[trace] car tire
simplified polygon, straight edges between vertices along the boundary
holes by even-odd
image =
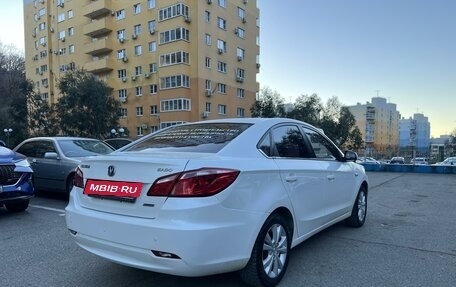
[[[275,286],[280,282],[286,271],[288,265],[291,242],[291,233],[287,222],[284,218],[277,214],[272,214],[266,221],[260,231],[254,245],[250,259],[245,268],[240,271],[241,278],[246,283],[253,286]]]
[[[364,223],[367,215],[367,189],[365,186],[361,186],[354,203],[350,217],[345,220],[346,225],[353,227],[359,227],[363,226]]]
[[[23,200],[6,203],[5,204],[6,209],[10,212],[21,212],[25,211],[28,208],[29,202],[28,198],[27,200]]]

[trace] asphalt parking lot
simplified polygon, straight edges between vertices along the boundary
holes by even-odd
[[[456,174],[426,174],[369,172],[370,183],[367,222],[361,229],[346,228],[343,224],[338,224],[309,239],[292,251],[288,270],[280,286],[456,286],[456,179]],[[194,286],[244,286],[236,273],[231,273],[199,278],[184,278],[154,273],[118,265],[97,257],[84,251],[74,244],[65,226],[64,213],[66,202],[64,197],[48,194],[34,198],[27,212],[20,214],[8,214],[5,208],[0,208],[0,286]]]

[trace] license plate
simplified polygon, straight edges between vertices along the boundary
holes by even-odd
[[[87,195],[106,196],[120,197],[133,198],[137,198],[140,194],[142,189],[143,183],[132,182],[114,181],[109,181],[88,179],[85,186],[83,193]]]

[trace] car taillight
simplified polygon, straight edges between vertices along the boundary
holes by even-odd
[[[82,170],[78,167],[75,172],[75,174],[73,180],[73,185],[80,188],[84,188],[83,178],[83,174]]]
[[[235,181],[239,173],[239,170],[212,168],[201,168],[203,169],[194,170],[170,175],[157,179],[149,190],[147,195],[152,196],[186,197],[199,197],[210,196],[218,193],[225,189]]]

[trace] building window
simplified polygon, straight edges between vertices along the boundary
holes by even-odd
[[[142,46],[140,45],[138,45],[134,47],[135,55],[138,56],[142,54]]]
[[[204,18],[206,22],[210,22],[210,11],[205,10],[207,11],[204,12]]]
[[[227,64],[223,62],[219,61],[218,62],[218,71],[224,73],[228,72],[227,71]]]
[[[245,57],[245,50],[241,48],[238,47],[237,50],[237,56],[238,60],[243,60]]]
[[[166,31],[160,33],[160,44],[163,44],[175,41],[182,40],[189,41],[189,30],[182,27]]]
[[[218,5],[221,7],[226,8],[226,0],[218,0]]]
[[[74,27],[70,27],[69,29],[68,27],[68,34],[69,36],[73,36],[74,34]]]
[[[210,102],[206,102],[205,107],[205,111],[210,113],[211,111],[211,103]]]
[[[218,39],[217,42],[217,46],[218,50],[224,53],[226,53],[226,49],[227,45],[226,42],[220,39]]]
[[[46,26],[46,23],[44,22],[42,23],[40,23],[38,27],[40,31],[45,30]]]
[[[224,30],[226,30],[226,20],[222,19],[224,18],[218,17],[217,19],[217,23],[218,27]]]
[[[150,113],[151,115],[155,115],[158,114],[158,106],[156,105],[151,105],[150,108]]]
[[[218,83],[217,86],[217,90],[219,93],[226,94],[226,84]]]
[[[148,9],[152,9],[155,8],[156,5],[156,1],[154,0],[148,0]]]
[[[226,115],[227,108],[226,105],[223,105],[219,104],[218,107],[218,114],[222,115]]]
[[[46,92],[41,94],[41,99],[44,101],[48,101],[49,99],[49,94]]]
[[[235,30],[235,34],[240,38],[243,38],[244,40],[245,36],[245,30],[241,28],[237,27]]]
[[[183,87],[189,88],[190,86],[189,76],[185,75],[173,75],[175,76],[170,76],[161,78],[160,85],[160,89],[169,89]]]
[[[73,17],[73,10],[69,10],[67,13],[68,19],[74,18]]]
[[[136,106],[136,116],[143,116],[143,108],[142,106],[138,106],[137,108]]]
[[[116,11],[116,20],[120,20],[125,18],[125,10],[123,9]]]
[[[207,68],[211,68],[211,58],[210,57],[206,57],[205,60],[205,65]]]
[[[153,84],[149,86],[150,92],[152,94],[157,94],[158,89],[158,85],[154,84]]]
[[[157,65],[156,63],[152,63],[150,64],[149,65],[149,73],[156,73],[157,71]]]
[[[65,13],[64,12],[59,14],[58,15],[58,21],[59,23],[65,20]]]
[[[125,49],[120,49],[122,50],[118,50],[117,53],[117,57],[118,59],[122,59],[126,57],[126,54]]]
[[[245,109],[243,108],[237,108],[237,117],[245,117]]]
[[[159,21],[161,21],[165,20],[179,16],[189,16],[189,7],[181,3],[176,4],[159,10]]]
[[[125,89],[120,89],[118,92],[119,100],[121,100],[121,101],[126,99],[127,97],[127,90]]]
[[[143,136],[143,128],[141,127],[137,127],[137,136]]]
[[[237,91],[237,97],[240,98],[244,98],[245,96],[245,90],[241,88],[238,88]]]
[[[141,6],[139,2],[138,4],[134,4],[133,7],[133,14],[139,14],[141,11]]]
[[[134,25],[133,34],[133,35],[137,35],[136,36],[141,34],[141,24],[137,24],[139,25]]]
[[[65,38],[66,31],[64,30],[65,31],[60,31],[59,34],[58,39],[61,40]]]
[[[148,22],[148,27],[150,34],[151,34],[155,33],[156,27],[156,21],[154,20],[152,20]]]
[[[120,116],[121,117],[126,118],[127,116],[127,108],[120,108],[119,112]]]
[[[206,80],[205,83],[205,88],[207,92],[209,90],[212,91],[212,85],[211,80]]]
[[[125,69],[122,69],[117,71],[118,73],[118,78],[121,79],[126,78],[127,74]]]
[[[160,66],[166,66],[184,63],[187,64],[189,63],[189,53],[182,51],[178,51],[180,52],[175,52],[167,54],[164,54],[160,56]]]
[[[41,8],[38,13],[39,18],[40,17],[45,15],[46,13],[46,9],[45,8]]]
[[[136,86],[135,89],[135,95],[138,96],[142,96],[142,86]],[[141,116],[142,114],[142,110],[141,111]],[[142,109],[142,107],[140,108]]]
[[[118,30],[117,33],[117,39],[125,39],[125,29],[120,29],[122,30]]]
[[[172,126],[182,124],[187,122],[183,121],[174,121],[172,122],[162,122],[160,123],[160,127],[161,129]]]
[[[242,19],[246,18],[245,17],[245,10],[239,7],[238,8],[238,16]]]
[[[155,41],[151,42],[150,41],[148,45],[149,47],[149,52],[156,52],[157,46]]]
[[[160,108],[162,112],[171,111],[190,111],[190,99],[182,98],[178,98],[176,99],[164,100],[160,101]]]
[[[136,66],[135,69],[135,75],[137,75],[137,76],[142,74],[142,66]]]
[[[211,44],[211,35],[209,34],[205,34],[205,41],[206,45],[210,46]]]

